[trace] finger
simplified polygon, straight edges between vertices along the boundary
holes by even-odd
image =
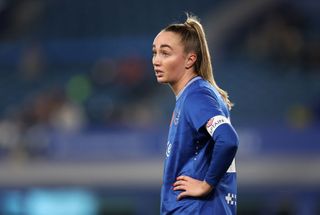
[[[188,196],[188,192],[187,191],[183,191],[185,192],[182,192],[178,195],[177,200],[181,200],[183,198]]]
[[[186,186],[182,185],[178,186],[177,186],[172,189],[174,190],[185,190],[188,188]]]
[[[185,185],[186,182],[181,180],[176,181],[173,185],[174,186]]]
[[[182,175],[182,176],[177,177],[177,180],[181,180],[186,181],[190,178],[187,176]]]

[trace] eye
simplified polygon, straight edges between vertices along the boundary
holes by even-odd
[[[169,56],[171,54],[167,51],[163,51],[160,53],[164,56]]]
[[[156,55],[156,51],[154,50],[152,50],[152,56],[155,56]]]

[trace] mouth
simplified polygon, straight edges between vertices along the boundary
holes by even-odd
[[[154,70],[155,72],[156,77],[160,77],[163,76],[164,72],[162,70],[156,69]]]

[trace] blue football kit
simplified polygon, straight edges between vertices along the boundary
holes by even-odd
[[[236,214],[237,192],[235,162],[234,158],[238,147],[238,137],[230,122],[229,111],[224,101],[219,93],[210,83],[198,76],[191,80],[176,97],[176,105],[173,113],[169,131],[164,165],[163,182],[161,192],[161,215],[167,215],[172,214],[177,215],[181,214],[188,215],[232,215]],[[188,176],[198,180],[205,181],[213,187],[213,190],[207,195],[203,197],[187,197],[177,200],[178,195],[183,191],[173,190],[173,185],[178,176]]]

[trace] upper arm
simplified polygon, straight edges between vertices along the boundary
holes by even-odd
[[[188,120],[194,128],[198,131],[208,123],[208,121],[214,117],[219,116],[225,116],[216,97],[209,92],[205,91],[198,91],[188,95],[185,101],[185,107],[187,115]]]
[[[222,115],[217,115],[208,120],[208,122],[206,124],[206,129],[208,133],[209,133],[212,137],[215,131],[219,126],[223,124],[227,124],[231,125],[230,120],[224,116]]]

